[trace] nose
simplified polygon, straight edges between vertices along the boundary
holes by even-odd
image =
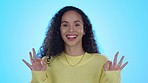
[[[69,31],[72,32],[74,31],[74,28],[72,24],[69,28]]]

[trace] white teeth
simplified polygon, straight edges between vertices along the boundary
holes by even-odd
[[[69,38],[75,38],[77,36],[66,36]]]

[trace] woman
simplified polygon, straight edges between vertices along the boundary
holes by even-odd
[[[119,52],[116,53],[113,63],[111,61],[107,61],[107,58],[100,54],[99,49],[98,51],[97,45],[95,41],[94,36],[92,29],[92,26],[88,18],[84,13],[83,11],[75,7],[71,6],[67,6],[63,8],[52,18],[52,19],[43,44],[41,47],[40,52],[39,54],[42,56],[42,60],[41,58],[36,58],[36,53],[34,48],[32,49],[33,53],[29,52],[30,58],[31,64],[30,64],[24,60],[23,61],[30,69],[32,72],[32,78],[31,83],[120,83],[120,73],[122,69],[126,66],[128,62],[122,65],[122,62],[124,58],[124,55],[121,59],[117,65],[117,57]]]

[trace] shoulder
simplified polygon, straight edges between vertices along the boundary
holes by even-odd
[[[49,58],[49,56],[45,56],[41,58],[47,63],[51,63],[54,59],[53,57]]]
[[[42,58],[46,63],[50,63],[50,64],[58,60],[59,58],[60,56],[61,58],[61,52],[59,55],[55,56],[50,56],[52,57],[46,56],[42,57]]]
[[[94,54],[95,58],[100,59],[104,61],[107,61],[107,57],[105,55],[96,53]]]
[[[107,62],[108,59],[105,55],[97,53],[88,53],[88,56],[92,56],[93,61],[104,63]]]

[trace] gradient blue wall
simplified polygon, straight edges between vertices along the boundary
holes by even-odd
[[[0,83],[29,83],[31,78],[31,73],[29,69],[22,61],[23,58],[29,61],[28,53],[33,46],[37,51],[41,45],[43,41],[48,24],[51,18],[58,10],[67,5],[72,5],[80,8],[87,14],[91,21],[93,26],[94,31],[96,36],[95,36],[101,48],[102,53],[106,55],[111,61],[118,50],[120,53],[120,57],[125,54],[125,61],[129,61],[129,64],[123,69],[122,74],[122,83],[147,83],[148,67],[147,60],[148,62],[148,36],[147,38],[148,32],[148,1],[146,0],[88,0],[33,0],[1,0],[0,3],[0,67]]]

